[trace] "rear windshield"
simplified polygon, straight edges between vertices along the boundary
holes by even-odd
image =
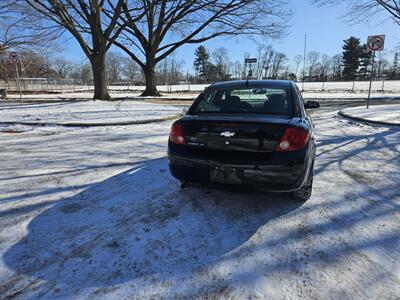
[[[242,86],[238,87],[218,88],[209,88],[202,93],[199,98],[194,104],[190,111],[191,114],[214,113],[246,113],[269,114],[275,114],[291,116],[293,107],[291,97],[290,86],[286,87],[282,86],[274,87],[261,87]]]

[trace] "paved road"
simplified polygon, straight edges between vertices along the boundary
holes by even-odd
[[[337,105],[333,103],[313,112],[318,142],[313,197],[305,203],[294,203],[288,195],[241,193],[192,186],[182,191],[169,173],[164,155],[170,122],[145,125],[86,128],[34,127],[19,133],[0,133],[1,168],[0,180],[0,299],[111,298],[196,298],[208,298],[375,299],[396,299],[400,294],[400,202],[399,173],[400,131],[384,127],[372,127],[343,120],[336,116]]]

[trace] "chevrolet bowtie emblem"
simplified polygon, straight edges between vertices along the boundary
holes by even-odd
[[[235,132],[225,131],[223,132],[221,132],[220,135],[226,137],[231,137],[235,135]]]

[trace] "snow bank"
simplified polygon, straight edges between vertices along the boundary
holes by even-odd
[[[117,123],[137,121],[142,121],[171,117],[181,113],[182,109],[173,106],[152,104],[134,101],[117,101],[113,102],[105,101],[84,101],[80,102],[74,102],[31,104],[6,106],[0,107],[1,117],[0,122],[42,123],[65,124],[76,122],[87,124],[110,123]]]
[[[390,104],[386,105],[378,105],[370,106],[367,110],[366,106],[362,106],[349,108],[342,110],[342,113],[346,116],[354,118],[358,118],[363,119],[366,121],[381,122],[392,124],[400,124],[400,104]]]

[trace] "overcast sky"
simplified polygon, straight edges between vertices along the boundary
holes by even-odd
[[[292,25],[289,29],[287,37],[281,40],[266,40],[265,44],[272,44],[275,49],[284,53],[291,59],[296,55],[303,53],[304,41],[304,35],[307,34],[307,51],[315,50],[324,54],[333,55],[342,52],[343,40],[351,36],[359,37],[364,44],[368,35],[382,34],[386,34],[385,48],[387,57],[391,60],[393,55],[393,51],[396,47],[400,48],[400,27],[389,20],[385,19],[382,15],[362,23],[351,25],[342,18],[346,11],[346,5],[329,6],[321,7],[312,4],[312,0],[292,0],[292,5],[294,13],[294,17],[292,21]],[[256,54],[256,46],[253,42],[241,37],[235,38],[219,38],[209,41],[203,44],[211,51],[218,47],[223,46],[228,49],[229,57],[231,61],[242,60],[245,53]],[[63,49],[65,57],[77,63],[81,62],[85,59],[84,55],[75,41],[70,39]],[[178,59],[183,59],[186,63],[183,69],[192,71],[193,57],[194,49],[199,45],[185,45],[176,52]]]

